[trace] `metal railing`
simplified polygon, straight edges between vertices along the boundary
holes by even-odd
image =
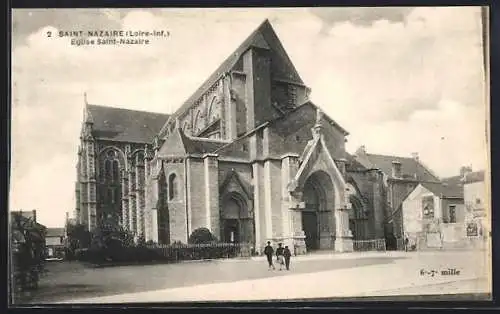
[[[386,244],[385,239],[374,239],[370,240],[355,240],[353,241],[354,251],[385,251],[386,249]]]
[[[165,259],[174,261],[189,260],[216,259],[242,257],[250,257],[252,254],[252,249],[250,244],[244,243],[210,243],[206,244],[154,244],[146,245],[147,248]]]
[[[397,238],[396,241],[397,247],[395,248],[399,251],[404,251],[405,249],[404,239],[402,238]]]

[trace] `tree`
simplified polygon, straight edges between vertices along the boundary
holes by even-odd
[[[190,244],[203,244],[217,242],[217,240],[215,236],[211,233],[209,229],[205,228],[198,228],[193,231],[188,240],[189,245]]]
[[[44,269],[45,255],[45,228],[36,222],[33,218],[25,217],[20,213],[12,213],[11,228],[11,237],[13,269],[14,288],[24,290],[30,288],[34,288],[38,287],[39,275]]]
[[[105,221],[98,225],[93,235],[91,247],[94,248],[99,248],[103,249],[107,248],[130,247],[134,246],[134,239],[133,234],[129,232],[122,227],[118,225],[114,224],[110,224]]]

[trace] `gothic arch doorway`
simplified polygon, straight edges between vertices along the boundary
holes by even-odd
[[[221,238],[224,243],[251,243],[253,240],[253,220],[249,213],[247,200],[238,193],[232,192],[225,196],[222,203],[221,224]]]
[[[333,201],[334,191],[332,182],[328,174],[322,171],[318,171],[309,176],[304,185],[303,196],[305,207],[302,211],[302,230],[304,230],[306,247],[307,251],[316,250],[323,248],[327,248],[331,246],[331,232],[333,229],[332,223],[333,219]]]
[[[350,196],[351,208],[349,211],[349,224],[354,240],[368,240],[369,236],[368,223],[369,223],[362,201],[356,196],[352,195]]]

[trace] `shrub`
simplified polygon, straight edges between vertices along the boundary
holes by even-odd
[[[198,228],[193,231],[188,240],[189,245],[190,244],[204,244],[217,242],[217,240],[215,236],[211,233],[209,229],[205,228]]]

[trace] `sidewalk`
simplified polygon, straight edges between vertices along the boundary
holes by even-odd
[[[419,294],[424,295],[429,292],[429,287],[441,287],[438,289],[434,288],[434,293],[444,294],[448,293],[472,293],[489,292],[488,287],[484,285],[484,281],[477,280],[487,276],[480,256],[465,253],[445,252],[438,256],[429,252],[415,254],[414,252],[405,254],[414,254],[412,258],[396,259],[391,263],[302,274],[293,274],[293,269],[289,272],[284,271],[282,276],[271,277],[260,279],[239,281],[226,283],[206,284],[189,287],[176,288],[78,300],[68,301],[63,303],[115,303],[148,302],[209,301],[250,301],[345,297],[392,295],[397,295],[399,291],[412,290],[412,294]],[[458,276],[437,276],[422,275],[422,270],[441,269],[455,268],[461,272]],[[326,258],[331,258],[339,256],[338,254],[321,255]],[[454,288],[448,292],[447,286]]]
[[[292,260],[295,262],[303,261],[316,260],[339,259],[349,259],[372,258],[411,258],[415,256],[431,256],[436,254],[445,255],[453,255],[466,253],[483,254],[478,252],[483,252],[485,251],[473,250],[452,250],[420,251],[407,252],[403,251],[363,251],[343,253],[339,253],[325,250],[297,256],[292,256]],[[265,261],[267,260],[266,256],[255,256],[250,258],[251,260],[258,261]]]

